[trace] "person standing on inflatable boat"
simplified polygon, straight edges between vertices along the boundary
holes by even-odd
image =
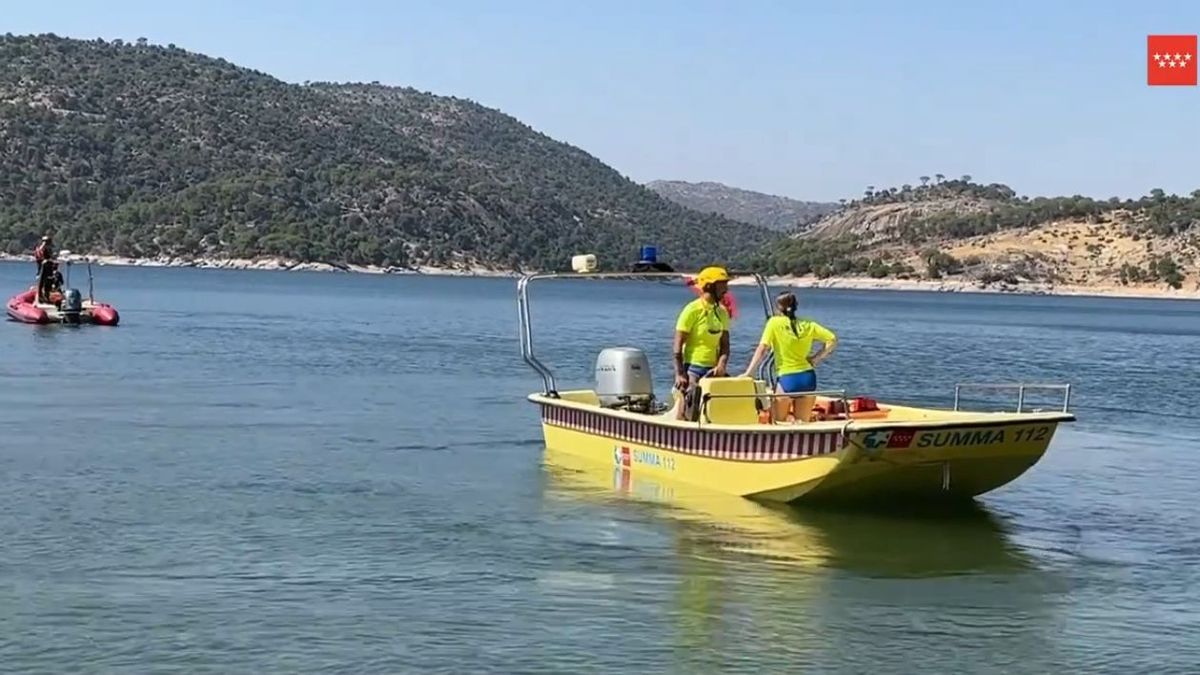
[[[37,300],[42,303],[48,300],[52,282],[57,266],[52,237],[47,233],[41,239],[39,244],[34,251],[34,257],[37,268]]]
[[[730,315],[721,298],[727,293],[729,276],[726,270],[720,267],[709,267],[700,271],[692,283],[701,292],[700,297],[685,305],[677,318],[673,347],[675,370],[675,387],[683,392],[683,405],[679,407],[677,414],[678,419],[692,419],[698,411],[696,404],[699,391],[698,381],[704,377],[725,377],[730,350]]]
[[[785,291],[779,294],[776,301],[777,314],[767,321],[757,348],[743,377],[752,377],[768,348],[775,353],[777,380],[777,394],[795,394],[816,391],[817,385],[815,366],[825,360],[837,347],[837,337],[833,332],[814,321],[796,318],[797,300],[793,292]],[[775,398],[774,420],[785,421],[790,411],[796,422],[809,422],[815,399],[811,396],[780,397]],[[819,353],[810,357],[814,341],[822,342],[823,348]]]

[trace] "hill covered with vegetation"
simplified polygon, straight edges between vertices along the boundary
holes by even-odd
[[[688,210],[631,181],[583,151],[540,134],[514,118],[466,100],[371,84],[291,84],[219,59],[148,43],[6,35],[0,39],[0,252],[29,253],[42,231],[54,231],[60,248],[129,257],[234,258],[277,257],[295,260],[383,266],[474,265],[504,269],[551,269],[564,267],[573,253],[596,252],[604,263],[624,263],[643,244],[656,244],[663,255],[679,265],[737,264],[778,237],[762,228]]]
[[[1028,198],[1002,184],[974,184],[970,176],[952,179],[921,177],[921,185],[882,189],[869,187],[862,198],[845,202],[806,231],[771,249],[757,262],[774,274],[915,279],[959,279],[983,286],[1017,287],[1029,283],[1091,287],[1134,285],[1193,290],[1200,288],[1200,189],[1187,196],[1169,195],[1157,189],[1142,198],[1098,200],[1081,196]]]
[[[801,201],[785,197],[737,188],[714,182],[692,182],[659,180],[650,182],[647,186],[665,198],[690,209],[705,213],[714,213],[733,220],[761,226],[776,231],[794,231],[805,227],[838,207],[836,203]]]

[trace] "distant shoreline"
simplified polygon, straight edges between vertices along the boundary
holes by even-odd
[[[147,258],[131,258],[108,255],[82,255],[64,251],[58,256],[62,260],[76,264],[89,261],[99,266],[152,267],[242,270],[331,272],[370,274],[518,278],[520,274],[507,270],[497,270],[480,266],[471,266],[460,268],[427,266],[407,267],[384,267],[372,265],[345,265],[320,262],[301,262],[275,257],[251,259],[184,258],[177,257]],[[0,254],[0,261],[17,262],[33,262],[32,255],[20,255]]]
[[[779,287],[851,290],[1002,294],[1154,299],[1200,300],[1200,289],[1169,289],[1164,284],[1155,286],[1143,285],[1130,286],[1110,285],[1085,286],[1036,283],[985,286],[975,281],[958,279],[928,280],[855,277],[771,276],[766,279],[771,286]],[[415,267],[383,267],[371,265],[344,265],[319,262],[300,262],[276,257],[253,259],[177,258],[130,258],[107,255],[86,256],[63,251],[59,258],[74,263],[90,261],[100,266],[162,267],[181,268],[278,271],[338,272],[363,274],[490,278],[519,278],[521,273],[478,266],[456,267],[419,266]],[[32,256],[0,254],[0,262],[32,262]],[[733,280],[732,285],[739,286],[752,284],[752,280],[741,278]]]
[[[823,288],[845,290],[860,290],[1027,295],[1144,299],[1200,300],[1200,289],[1170,289],[1164,284],[1153,286],[1149,285],[1123,286],[1115,284],[1090,286],[1068,285],[1057,285],[1039,282],[1032,282],[1015,285],[996,285],[986,286],[976,281],[958,279],[928,280],[880,279],[864,277],[832,277],[823,279],[812,276],[783,276],[767,278],[770,285],[797,288]],[[732,285],[747,285],[750,281],[734,280]]]

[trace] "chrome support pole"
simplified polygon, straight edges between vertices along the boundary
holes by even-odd
[[[518,280],[518,306],[522,355],[524,359],[543,379],[543,393],[553,396],[557,396],[557,392],[555,380],[551,371],[537,359],[534,353],[530,312],[529,307],[527,286],[532,277],[526,277]]]
[[[767,386],[768,390],[774,391],[776,384],[776,380],[774,364],[776,355],[771,351],[760,364],[755,378],[762,380]],[[753,276],[758,286],[763,307],[765,319],[769,320],[773,314],[773,305],[770,294],[769,285],[765,278],[756,272]]]

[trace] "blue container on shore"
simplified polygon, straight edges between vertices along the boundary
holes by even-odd
[[[652,263],[657,261],[657,250],[656,246],[643,245],[641,248],[640,261]]]

